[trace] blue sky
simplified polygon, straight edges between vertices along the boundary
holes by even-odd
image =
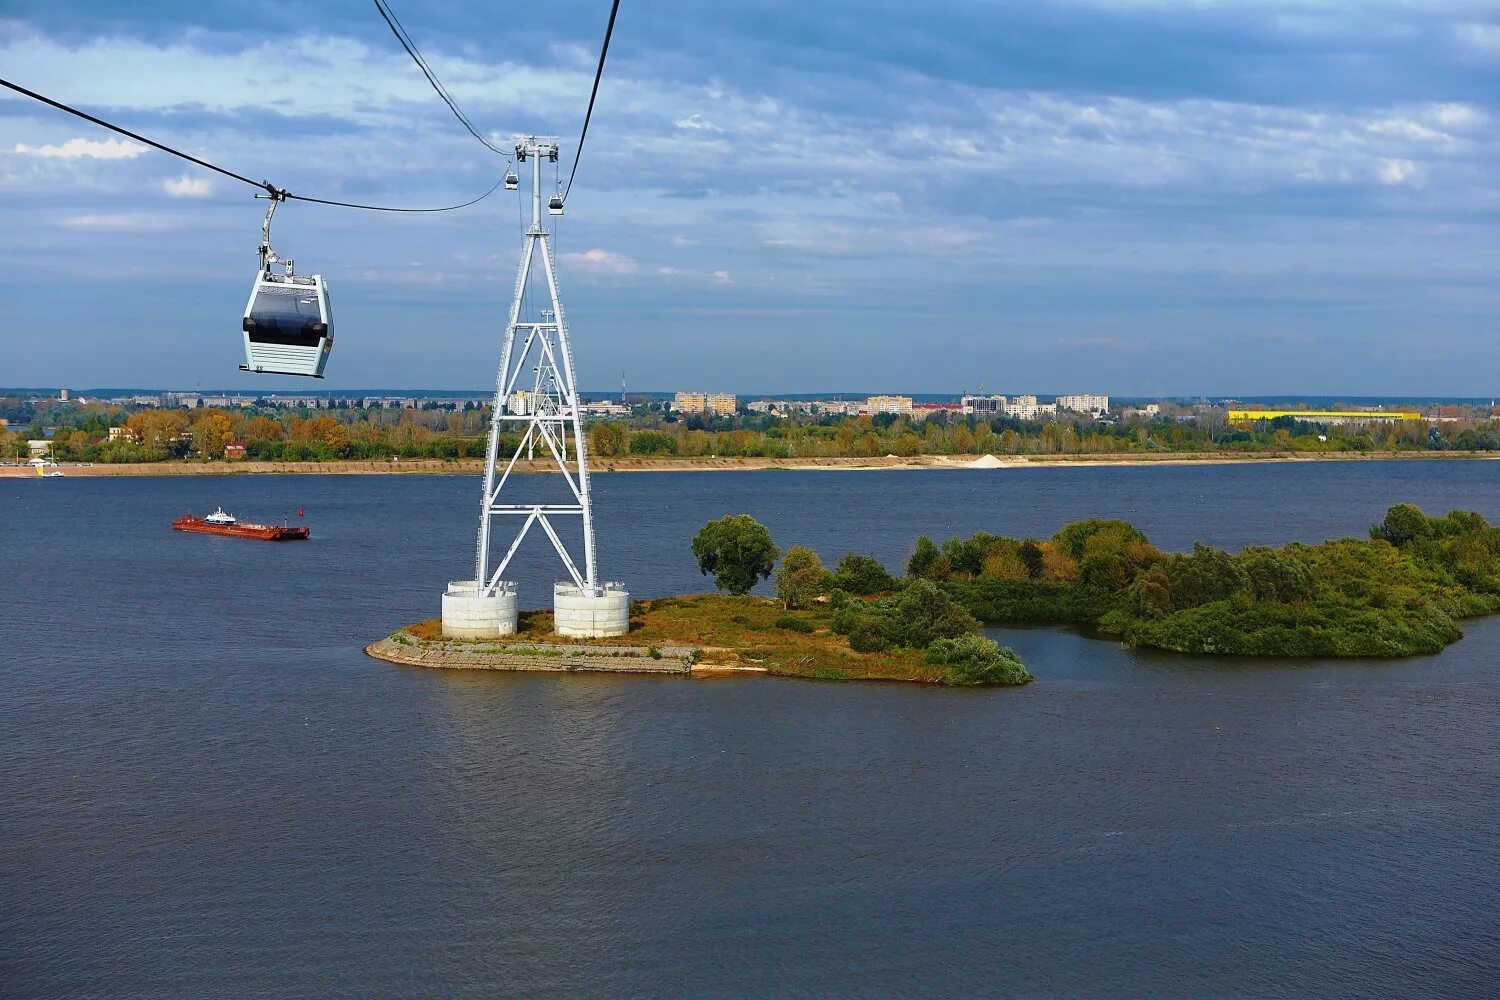
[[[1024,3],[747,0],[732,4],[625,1],[582,167],[558,235],[560,274],[584,387],[695,387],[732,390],[1103,391],[1118,394],[1324,393],[1493,395],[1500,386],[1500,2],[1040,0]],[[296,193],[398,204],[451,204],[486,190],[501,166],[448,115],[368,2],[283,3],[255,22],[243,3],[7,1],[0,7],[0,75]],[[239,329],[263,208],[249,189],[7,93],[0,101],[0,385],[193,385],[305,389],[314,383],[239,374]],[[329,278],[337,306],[338,342],[322,387],[483,387],[491,382],[519,244],[516,195],[502,193],[471,210],[435,216],[390,216],[291,203],[277,214],[276,248]],[[608,3],[392,2],[410,34],[477,125],[499,138],[534,130],[576,141]]]

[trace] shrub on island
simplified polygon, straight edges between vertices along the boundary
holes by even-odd
[[[925,662],[943,667],[942,679],[945,684],[966,686],[984,684],[1020,685],[1034,680],[1013,650],[976,633],[966,633],[957,637],[935,640],[924,652]]]
[[[937,639],[951,639],[976,630],[979,623],[945,592],[930,581],[919,580],[911,582],[896,593],[869,603],[846,598],[833,616],[832,627],[836,633],[848,636],[851,648],[863,652],[878,652],[899,648],[925,650]]]
[[[832,586],[851,594],[868,596],[887,592],[895,588],[896,581],[881,563],[873,557],[848,552],[837,563],[830,582]]]
[[[774,622],[774,628],[806,634],[816,632],[816,626],[811,622],[788,613],[780,615]]]

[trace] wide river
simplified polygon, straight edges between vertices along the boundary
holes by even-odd
[[[362,643],[436,611],[444,581],[470,575],[478,482],[466,476],[0,480],[0,995],[21,997],[620,996],[1496,997],[1500,985],[1500,619],[1468,622],[1466,638],[1439,656],[1392,661],[1260,662],[1139,653],[1063,630],[1000,631],[1039,679],[1024,690],[950,690],[910,685],[469,674],[394,667],[362,656]],[[736,511],[759,517],[782,545],[808,544],[830,561],[851,548],[900,566],[917,533],[1045,534],[1081,516],[1125,516],[1169,549],[1201,540],[1228,547],[1358,535],[1394,501],[1500,516],[1500,462],[1383,463],[925,472],[625,474],[595,476],[601,567],[643,597],[705,588],[687,545],[705,519]],[[221,505],[248,520],[305,508],[312,541],[284,546],[170,532],[172,517]],[[538,536],[516,569],[524,604],[546,605],[557,571]]]

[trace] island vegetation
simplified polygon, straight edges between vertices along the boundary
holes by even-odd
[[[871,651],[856,650],[836,626],[837,611],[825,601],[789,613],[779,601],[755,596],[713,593],[637,601],[632,604],[631,631],[625,636],[584,640],[560,637],[552,632],[552,613],[545,610],[521,612],[517,633],[502,640],[471,640],[467,645],[500,653],[515,650],[535,651],[562,646],[633,647],[649,657],[653,650],[691,647],[698,670],[750,669],[771,675],[824,680],[897,680],[960,686],[1024,683],[1032,679],[1015,657],[971,630],[976,624],[936,588],[926,596],[941,610],[936,614],[912,600],[895,614],[908,645]],[[442,643],[441,623],[434,618],[396,633],[419,643]],[[958,630],[954,638],[934,638],[926,631],[935,620],[944,620],[943,628],[967,620],[970,628]]]
[[[1327,657],[1398,656],[1436,652],[1462,637],[1460,619],[1500,611],[1500,531],[1475,512],[1457,511],[1436,518],[1407,503],[1392,507],[1366,538],[1228,552],[1199,543],[1188,553],[1166,553],[1153,546],[1140,530],[1120,520],[1087,520],[1066,525],[1047,540],[1005,538],[982,533],[941,543],[920,537],[907,567],[909,579],[936,585],[975,618],[996,625],[1067,624],[1088,627],[1132,645],[1195,653]]]

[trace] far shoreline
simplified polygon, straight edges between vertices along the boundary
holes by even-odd
[[[1184,466],[1390,461],[1500,461],[1500,452],[1461,452],[1340,452],[1194,453],[996,456],[974,455],[923,455],[906,457],[846,458],[729,458],[629,457],[593,459],[591,473],[783,471],[841,471],[854,472],[908,470],[947,471],[999,471],[1029,468]],[[482,475],[483,458],[465,459],[417,459],[395,462],[380,460],[352,460],[300,462],[174,460],[155,463],[67,464],[47,467],[49,471],[62,471],[65,477],[146,477],[267,475]],[[34,467],[0,465],[0,478],[39,478]],[[557,467],[550,461],[518,461],[516,473],[548,473]]]

